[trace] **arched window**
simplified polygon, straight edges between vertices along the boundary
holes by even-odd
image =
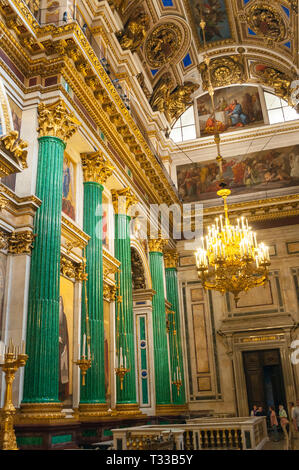
[[[181,142],[196,139],[196,130],[194,112],[194,106],[192,105],[175,123],[170,134],[170,138],[175,142]]]
[[[284,100],[269,92],[264,92],[265,100],[269,118],[269,124],[273,124],[290,121],[294,120],[299,119],[299,115],[294,108],[288,105],[287,101]]]

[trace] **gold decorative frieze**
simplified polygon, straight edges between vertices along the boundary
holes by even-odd
[[[0,229],[0,250],[6,250],[8,248],[8,244],[9,236],[7,233]]]
[[[178,260],[179,258],[178,254],[176,250],[172,250],[164,252],[164,264],[166,269],[169,268],[177,268],[178,264]]]
[[[1,194],[0,195],[0,211],[1,211],[5,208],[7,207],[8,203],[7,197],[6,199],[5,196]]]
[[[72,259],[65,257],[67,256],[62,255],[61,258],[60,271],[62,276],[66,277],[70,279],[74,279],[77,281],[81,281],[87,280],[87,275],[85,271],[84,260],[80,263],[75,263]]]
[[[94,153],[86,154],[82,154],[81,157],[84,179],[85,182],[96,182],[102,185],[104,185],[109,177],[111,176],[115,167],[107,160],[104,157],[102,153],[99,151]]]
[[[40,137],[47,136],[51,136],[59,138],[63,140],[69,139],[76,131],[80,125],[80,123],[77,119],[74,114],[69,112],[66,107],[65,103],[60,99],[54,103],[47,105],[44,103],[40,103],[38,107],[38,116],[39,126],[37,130]]]
[[[65,240],[64,245],[66,249],[67,253],[68,253],[75,249],[83,249],[87,246],[90,236],[88,235],[73,222],[72,222],[62,213],[62,236]]]
[[[129,210],[132,206],[137,204],[139,202],[137,198],[130,188],[129,187],[118,190],[111,190],[113,207],[116,214],[123,214],[128,215]]]
[[[116,291],[117,289],[115,285],[111,285],[104,282],[103,289],[103,296],[104,300],[110,303],[115,301],[116,295]]]
[[[32,232],[32,231],[27,230],[25,231],[21,231],[13,232],[10,237],[8,243],[8,252],[12,254],[31,254],[31,251],[33,247],[33,243],[35,236]]]

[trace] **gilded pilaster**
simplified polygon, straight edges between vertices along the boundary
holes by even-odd
[[[90,237],[86,250],[86,273],[87,271],[86,292],[83,285],[82,294],[82,309],[81,330],[82,336],[85,331],[86,307],[88,311],[90,326],[90,344],[92,364],[86,375],[85,386],[81,386],[79,412],[81,418],[89,418],[103,415],[107,413],[107,408],[105,396],[104,338],[103,287],[103,258],[102,227],[102,199],[103,185],[112,173],[114,168],[103,156],[100,152],[85,154],[81,156],[84,179],[84,217],[83,226],[84,230]]]
[[[34,233],[36,237],[31,259],[27,327],[26,352],[29,357],[25,370],[23,400],[21,408],[23,418],[50,419],[63,418],[61,411],[62,406],[58,399],[59,357],[59,301],[60,267],[61,223],[63,168],[63,157],[65,146],[65,141],[75,133],[79,124],[74,115],[68,112],[63,102],[60,100],[55,103],[48,105],[41,103],[38,108],[39,131],[39,150],[36,189],[36,196],[43,202],[36,214],[34,224]]]

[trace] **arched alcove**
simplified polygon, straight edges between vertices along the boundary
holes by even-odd
[[[137,240],[131,240],[131,252],[132,272],[133,290],[152,289],[152,284],[149,265],[147,257],[143,247]]]

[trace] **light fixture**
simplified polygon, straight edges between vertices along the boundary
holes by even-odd
[[[268,280],[268,267],[270,264],[269,248],[263,243],[257,244],[257,240],[256,235],[248,225],[248,221],[243,217],[237,220],[236,225],[232,225],[229,220],[228,213],[227,198],[232,192],[228,189],[224,188],[217,192],[218,196],[222,197],[224,201],[224,220],[222,215],[214,221],[216,223],[208,228],[208,234],[202,238],[202,246],[195,253],[197,269],[200,278],[205,289],[216,290],[222,293],[231,292],[234,296],[236,307],[238,302],[240,292],[245,292],[254,287],[265,285]]]
[[[199,276],[205,289],[220,291],[223,295],[229,292],[233,294],[236,306],[241,292],[246,292],[251,288],[264,285],[268,280],[268,268],[270,264],[269,248],[262,243],[257,244],[256,235],[248,225],[248,221],[244,218],[238,219],[236,225],[232,225],[229,220],[228,213],[227,197],[231,194],[223,177],[223,160],[220,150],[220,136],[216,125],[214,131],[214,138],[218,153],[217,160],[219,166],[220,180],[219,184],[220,190],[216,193],[224,200],[224,217],[216,218],[215,224],[208,228],[208,234],[202,238],[202,246],[195,252],[196,264]],[[214,92],[210,70],[210,59],[206,56],[205,61],[207,69],[208,83],[208,91],[211,98],[213,112],[215,116]],[[202,15],[201,24],[204,47],[206,46],[205,28],[206,24]],[[201,4],[201,15],[203,10]]]

